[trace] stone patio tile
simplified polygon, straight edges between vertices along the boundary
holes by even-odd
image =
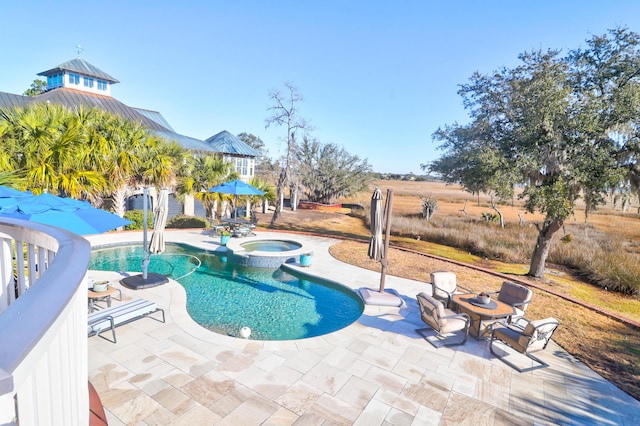
[[[258,394],[252,390],[243,386],[239,386],[224,395],[224,396],[208,407],[212,411],[223,418],[233,411],[247,400],[256,397]]]
[[[402,356],[402,353],[394,352],[384,349],[380,347],[369,346],[361,355],[362,359],[367,361],[374,365],[378,366],[382,368],[390,369],[394,367]]]
[[[141,392],[133,398],[129,398],[117,406],[110,408],[113,413],[119,417],[123,421],[128,424],[135,424],[144,420],[155,412],[161,410],[161,406],[149,396]]]
[[[402,390],[401,395],[406,398],[420,405],[422,405],[440,413],[444,412],[449,398],[449,392],[435,387],[424,382],[421,382],[417,384],[408,383],[406,387]]]
[[[509,388],[489,381],[481,381],[483,380],[477,382],[476,390],[473,396],[480,401],[506,411],[509,407]]]
[[[275,398],[279,396],[297,380],[301,378],[302,374],[290,368],[281,366],[271,371],[266,371],[254,365],[238,376],[237,375],[236,380],[243,385],[268,398]]]
[[[292,425],[298,421],[299,416],[292,412],[284,408],[279,408],[275,413],[264,422],[261,426],[283,426]]]
[[[219,423],[222,419],[210,410],[200,405],[196,406],[178,418],[169,423],[168,426],[210,426]]]
[[[385,420],[392,408],[385,404],[381,401],[377,400],[371,400],[362,411],[353,424],[356,426],[366,426],[382,424]]]
[[[205,357],[183,346],[176,344],[158,353],[158,356],[163,360],[175,367],[189,374],[194,365],[195,365],[209,361]]]
[[[407,383],[407,379],[401,376],[384,369],[382,369],[376,366],[372,366],[367,373],[364,378],[366,380],[376,384],[382,389],[397,393],[400,393]]]
[[[361,410],[348,404],[340,399],[331,395],[325,393],[310,407],[309,411],[321,417],[330,424],[347,425],[353,424],[360,414]]]
[[[414,401],[402,395],[384,390],[380,390],[374,395],[374,399],[378,400],[398,410],[406,413],[412,416],[416,415],[420,407],[420,405]]]
[[[145,421],[140,423],[150,425],[165,425],[169,424],[174,421],[179,417],[166,408],[160,405],[157,409],[143,420]],[[113,426],[110,422],[108,426]]]
[[[419,382],[422,378],[424,374],[424,370],[419,366],[413,363],[405,361],[403,357],[394,367],[392,370],[394,373],[405,378],[411,382]]]
[[[341,370],[323,362],[320,362],[300,379],[310,386],[334,396],[350,378],[350,375]]]
[[[242,426],[261,425],[278,411],[280,407],[268,399],[260,397],[254,397],[245,401],[241,404],[221,421],[215,424],[222,426],[226,425],[233,426],[244,425]]]
[[[312,351],[296,351],[292,352],[278,352],[278,355],[286,357],[286,365],[302,373],[306,373],[315,366],[315,365],[323,360],[323,356]]]
[[[375,384],[356,377],[352,377],[348,381],[340,390],[336,395],[336,397],[353,406],[362,410],[370,401],[380,387]]]
[[[388,414],[385,419],[386,423],[396,426],[409,426],[412,424],[414,417],[410,415],[405,412],[392,408]]]
[[[347,349],[340,347],[336,347],[331,353],[324,357],[323,362],[338,368],[344,368],[344,367],[352,364],[360,355]]]
[[[412,423],[412,426],[439,426],[441,421],[442,413],[425,406],[420,406],[420,407]]]
[[[364,378],[370,370],[372,366],[369,362],[358,357],[353,363],[345,368],[344,367],[344,371],[349,374],[357,377]]]
[[[441,418],[441,424],[454,426],[461,425],[493,425],[495,412],[495,407],[477,400],[452,392],[446,406]]]
[[[104,391],[121,383],[125,382],[134,375],[133,373],[118,363],[110,362],[94,370],[89,372],[89,380],[98,392]]]
[[[301,416],[319,399],[323,392],[314,387],[307,384],[299,380],[283,393],[277,397],[274,401],[297,415]]]
[[[180,388],[180,390],[201,404],[206,407],[215,403],[238,386],[236,382],[225,376],[216,372],[210,372],[193,380]]]
[[[246,356],[243,354],[234,353],[233,351],[227,351],[222,353],[221,353],[217,359],[220,363],[215,368],[216,371],[224,373],[227,377],[233,378],[237,377],[249,368],[255,364],[255,360]]]
[[[163,376],[163,380],[169,384],[174,387],[179,388],[194,380],[194,377],[190,376],[191,375],[185,373],[178,369],[174,369],[168,372]]]
[[[151,396],[154,400],[177,416],[183,414],[195,406],[196,402],[192,400],[189,396],[177,389],[170,386]]]

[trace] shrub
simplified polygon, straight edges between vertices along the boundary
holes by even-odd
[[[144,225],[143,218],[144,212],[141,210],[131,210],[124,213],[124,218],[133,222],[133,223],[125,226],[124,229],[127,230],[139,230],[143,229]],[[152,227],[152,214],[148,214],[147,226],[150,228]]]
[[[210,226],[209,221],[205,218],[197,216],[178,215],[174,217],[169,220],[166,226],[168,228],[177,228],[181,229],[200,228],[207,228]]]
[[[486,221],[487,222],[496,222],[499,220],[499,216],[496,214],[488,212],[483,212],[482,215],[482,219]]]

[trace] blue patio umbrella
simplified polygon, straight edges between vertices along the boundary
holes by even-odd
[[[36,222],[65,229],[80,235],[97,234],[133,223],[107,211],[93,207],[90,203],[69,198],[59,197],[46,193],[35,196],[29,192],[17,194],[13,197],[2,196],[10,193],[5,191],[11,188],[1,188],[0,193],[0,217],[8,217]]]
[[[265,193],[251,185],[240,180],[234,180],[213,187],[209,189],[210,192],[214,192],[226,194],[230,194],[234,195],[234,205],[238,195],[264,195]],[[237,216],[237,210],[236,213]]]

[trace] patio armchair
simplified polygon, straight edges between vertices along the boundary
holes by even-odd
[[[519,318],[524,317],[527,308],[532,299],[533,293],[530,289],[522,285],[514,283],[508,281],[504,281],[498,294],[498,300],[514,307],[515,312],[509,319],[509,323]]]
[[[416,297],[420,310],[422,321],[435,331],[438,341],[443,342],[441,346],[451,346],[464,344],[467,340],[470,323],[470,317],[465,313],[458,314],[446,308],[442,302],[421,291]],[[416,330],[422,337],[435,347],[438,348],[431,336],[425,334],[429,328],[421,328]],[[463,339],[447,343],[449,339],[446,335],[458,332],[463,331]]]
[[[530,321],[522,318],[518,321],[508,326],[497,326],[493,328],[490,341],[490,350],[492,354],[508,365],[520,372],[530,371],[539,368],[547,367],[548,364],[531,354],[532,352],[544,350],[548,344],[559,323],[555,318],[551,317],[545,319]],[[505,358],[509,354],[506,350],[501,349],[502,354],[498,354],[494,347],[498,340],[504,343],[515,350],[538,363],[539,364],[526,368],[522,368]]]
[[[432,287],[432,293],[433,297],[443,302],[446,308],[451,307],[451,300],[454,294],[460,294],[471,293],[471,291],[463,287],[457,285],[457,282],[455,273],[447,271],[435,271],[430,274]],[[459,289],[465,290],[461,292]]]

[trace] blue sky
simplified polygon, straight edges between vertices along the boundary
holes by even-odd
[[[314,126],[313,136],[322,142],[333,142],[369,161],[376,172],[421,173],[420,164],[434,160],[441,154],[431,137],[436,128],[456,122],[463,123],[469,121],[457,91],[475,70],[485,74],[503,66],[516,66],[519,52],[542,48],[572,49],[585,46],[585,39],[622,25],[640,33],[640,1],[426,1],[277,1],[119,1],[0,1],[2,56],[0,63],[0,92],[21,93],[29,87],[36,74],[76,57],[75,45],[83,45],[81,57],[121,81],[112,88],[112,95],[128,105],[160,111],[177,132],[203,140],[223,130],[252,133],[264,140],[273,158],[282,154],[284,129],[264,126],[269,113],[269,92],[290,80],[304,97],[298,112]]]

